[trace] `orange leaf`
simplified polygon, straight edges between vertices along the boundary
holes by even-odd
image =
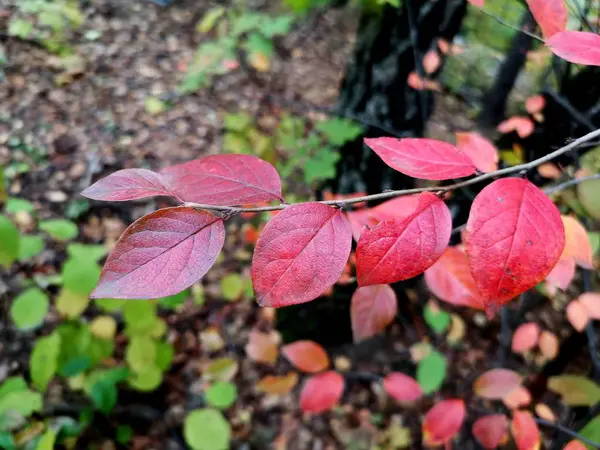
[[[441,63],[441,59],[438,53],[434,50],[430,50],[423,56],[423,66],[426,73],[431,74],[435,72],[440,67]]]
[[[515,411],[513,414],[513,419],[511,425],[511,430],[518,450],[538,450],[541,446],[539,429],[531,413],[527,411]]]
[[[441,53],[445,55],[448,55],[450,52],[450,43],[446,40],[442,38],[441,38],[439,39],[438,40],[438,49],[439,47]]]
[[[582,443],[581,442],[576,440],[571,440],[564,448],[564,450],[587,450],[587,447]]]
[[[300,407],[303,412],[320,413],[330,409],[338,403],[344,391],[344,380],[342,376],[334,371],[331,371],[313,376],[306,380],[302,389],[300,396]]]
[[[474,423],[472,427],[473,434],[479,443],[486,449],[495,449],[508,439],[508,420],[505,414],[494,414],[479,418]]]
[[[534,408],[537,415],[541,418],[551,422],[555,422],[556,421],[556,417],[553,412],[546,404],[542,403],[538,403]]]
[[[600,320],[600,293],[588,292],[580,295],[577,300],[587,309],[588,314],[590,318],[596,320]]]
[[[318,344],[312,341],[306,340],[300,340],[282,347],[282,354],[291,364],[299,370],[309,373],[315,373],[327,369],[329,366],[329,358],[325,350]]]
[[[268,364],[274,364],[277,358],[278,354],[277,341],[276,336],[272,333],[263,333],[257,330],[252,330],[249,334],[249,340],[245,348],[247,356],[251,359],[258,362]]]
[[[469,156],[475,166],[482,172],[490,172],[498,169],[499,154],[496,148],[492,142],[475,132],[456,132],[456,144],[459,149]]]
[[[514,131],[517,132],[518,136],[522,138],[526,138],[532,134],[535,126],[533,121],[527,117],[519,116],[514,116],[499,124],[497,128],[498,131],[504,134],[506,134]]]
[[[501,369],[492,369],[486,372],[477,378],[474,383],[473,388],[476,394],[483,398],[495,400],[501,400],[514,391],[519,388],[522,380],[521,376],[512,370],[499,368]]]
[[[393,289],[388,285],[372,285],[358,288],[354,293],[351,300],[351,321],[354,340],[356,342],[366,339],[375,335],[384,329],[394,321],[398,310],[397,303],[397,298]]]
[[[537,168],[538,173],[545,178],[551,179],[555,180],[561,177],[562,173],[560,169],[553,163],[549,162],[550,163],[545,163],[541,165]]]
[[[512,341],[512,350],[516,353],[524,353],[535,348],[538,342],[540,331],[539,327],[534,321],[520,325],[515,331]]]
[[[559,341],[555,334],[551,332],[545,330],[541,332],[538,345],[542,354],[545,358],[549,360],[553,360],[558,355],[559,347]]]
[[[295,372],[289,372],[288,374],[281,376],[268,375],[261,379],[256,385],[256,389],[262,392],[273,395],[286,395],[295,387],[298,381],[298,374]]]
[[[438,446],[449,442],[459,431],[464,421],[466,414],[466,408],[463,400],[459,399],[450,399],[436,403],[427,413],[424,419],[422,428],[423,440],[423,444],[427,446]]]
[[[383,381],[383,387],[387,394],[389,395],[399,402],[410,402],[418,400],[422,395],[422,391],[420,385],[411,377],[402,373],[394,372],[386,376]]]
[[[545,286],[550,296],[554,296],[558,289],[565,291],[572,281],[575,275],[576,264],[574,258],[569,257],[567,258],[561,258],[547,276],[545,280]]]
[[[587,325],[590,319],[588,310],[586,306],[582,303],[576,300],[569,303],[566,309],[567,317],[572,326],[579,332],[583,331]]]
[[[565,246],[562,257],[573,257],[578,265],[583,268],[589,269],[593,269],[593,252],[587,232],[581,223],[575,218],[571,216],[565,216],[561,216],[565,230]]]
[[[503,402],[507,408],[514,410],[523,407],[527,406],[531,403],[532,399],[530,392],[523,386],[519,386],[516,390],[513,391],[504,398]]]
[[[535,114],[541,112],[544,108],[546,103],[543,95],[536,95],[529,97],[526,101],[525,105],[527,112],[531,114]]]

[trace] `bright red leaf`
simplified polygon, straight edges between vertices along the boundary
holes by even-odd
[[[541,112],[544,108],[546,103],[544,95],[535,95],[527,98],[525,105],[526,109],[529,114],[536,114]]]
[[[516,178],[505,178],[493,182],[482,190],[473,202],[464,237],[466,250],[472,274],[482,296],[488,314],[493,315],[497,307],[501,306],[523,292],[533,287],[546,278],[559,259],[564,247],[565,239],[564,229],[558,209],[542,191],[527,180]]]
[[[281,200],[281,183],[278,173],[272,165],[252,155],[233,154],[209,155],[186,163],[166,168],[161,172],[161,176],[172,193],[183,201],[220,206],[243,205],[263,202],[273,200]]]
[[[422,391],[420,386],[414,378],[399,372],[392,372],[385,377],[383,381],[383,388],[388,395],[400,402],[410,402],[418,400],[422,395]]]
[[[478,170],[482,172],[490,172],[498,169],[499,154],[492,142],[475,132],[456,132],[456,141],[458,149],[465,153],[471,160]]]
[[[363,231],[358,242],[356,254],[357,260],[357,277],[359,286],[364,286],[378,284],[387,284],[411,278],[421,273],[431,266],[442,254],[448,244],[452,228],[450,212],[444,202],[437,196],[427,191],[419,195],[419,203],[412,215],[402,220],[386,220],[371,229],[367,229]]]
[[[566,31],[562,31],[555,34],[550,38],[546,40],[546,44],[554,54],[572,63],[587,65],[600,66],[600,35],[592,32]]]
[[[329,367],[329,357],[321,345],[309,340],[302,340],[283,346],[281,350],[284,357],[297,369],[309,373],[314,373],[322,371]]]
[[[455,246],[451,247],[447,247],[441,257],[429,268],[424,273],[425,282],[432,293],[440,299],[456,306],[466,306],[477,309],[484,309],[480,294],[471,273],[467,257],[462,247]]]
[[[492,414],[478,419],[473,423],[472,430],[474,436],[480,444],[480,445],[486,449],[495,449],[506,441],[508,437],[508,420],[505,414]]]
[[[572,281],[575,275],[576,266],[574,258],[570,257],[565,258],[561,258],[552,270],[547,276],[545,280],[545,285],[549,295],[554,296],[558,289],[565,291]]]
[[[423,66],[427,74],[431,74],[435,72],[440,67],[441,63],[441,59],[438,53],[434,50],[430,50],[423,56]]]
[[[279,307],[311,301],[319,296],[338,280],[343,271],[350,254],[352,239],[350,225],[341,210],[318,203],[304,203],[287,207],[273,218],[265,227],[257,242],[252,262],[252,281],[257,302],[262,306]]]
[[[499,368],[487,371],[476,379],[473,385],[473,389],[477,395],[483,398],[494,400],[501,400],[520,387],[522,378],[521,376],[512,370]]]
[[[568,320],[571,324],[578,332],[582,332],[587,325],[590,319],[589,311],[585,305],[577,300],[575,300],[570,302],[567,306],[566,311]]]
[[[529,136],[533,133],[535,126],[534,122],[528,117],[518,116],[514,116],[500,123],[497,128],[498,131],[504,134],[510,133],[514,131],[521,138],[525,138]]]
[[[442,445],[449,441],[460,431],[466,415],[466,409],[464,401],[460,399],[450,399],[436,403],[427,413],[423,421],[423,443],[427,446],[437,446]]]
[[[387,327],[395,319],[397,312],[397,298],[393,289],[388,285],[376,285],[358,288],[354,293],[351,300],[351,323],[355,343],[375,335]]]
[[[214,263],[224,244],[225,234],[222,220],[208,213],[184,206],[157,210],[139,219],[129,226],[117,242],[113,251],[109,254],[96,289],[91,293],[92,298],[115,298],[140,299],[166,297],[177,293],[187,288],[199,280]]]
[[[600,320],[600,293],[594,292],[589,292],[581,294],[578,298],[577,301],[583,305],[586,309],[590,318],[596,320]]]
[[[568,18],[568,12],[565,4],[565,0],[527,0],[527,3],[534,18],[542,30],[543,37],[547,39],[557,33],[565,30]]]
[[[330,371],[310,377],[305,382],[300,395],[300,407],[303,412],[320,413],[328,410],[335,406],[340,400],[344,390],[344,380],[342,376],[334,371]]]
[[[521,325],[516,329],[512,339],[512,350],[516,353],[524,353],[533,349],[537,346],[540,333],[540,328],[535,322],[529,322]]]
[[[511,431],[515,441],[518,450],[538,450],[541,445],[539,429],[531,413],[527,411],[515,411],[513,414],[513,418],[511,424]]]
[[[145,169],[126,169],[117,171],[98,181],[83,191],[82,195],[91,199],[106,201],[124,201],[144,198],[154,196],[170,196],[172,195],[168,188],[164,185],[160,175],[152,171]]]
[[[564,448],[564,450],[587,450],[587,447],[582,443],[581,442],[576,440],[571,440]]]
[[[443,180],[464,177],[474,174],[476,169],[470,158],[452,144],[432,139],[422,138],[411,138],[399,139],[387,137],[369,138],[364,140],[365,144],[375,151],[382,160],[390,167],[411,177],[432,180]]]
[[[582,268],[591,269],[593,268],[593,252],[589,237],[583,225],[575,218],[571,216],[565,216],[561,216],[565,230],[565,248],[562,256],[563,258],[570,257],[574,258],[575,262]]]

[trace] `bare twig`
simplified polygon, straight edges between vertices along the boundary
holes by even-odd
[[[576,8],[577,12],[585,25],[589,28],[589,30],[595,33],[598,33],[598,31],[590,22],[587,17],[587,16],[579,4],[578,0],[574,0],[570,2],[574,5],[575,9]]]
[[[575,140],[555,151],[533,161],[519,165],[506,168],[491,172],[486,173],[473,178],[446,186],[437,186],[399,190],[393,190],[371,195],[355,197],[343,200],[331,200],[316,202],[323,204],[341,207],[357,203],[375,200],[379,200],[426,192],[446,193],[452,190],[472,185],[483,181],[502,176],[509,175],[530,170],[544,163],[552,160],[575,149],[582,144],[600,136],[600,128],[583,136]],[[250,212],[265,212],[285,209],[291,204],[284,204],[260,207],[245,208],[230,206],[220,206],[187,202],[183,205],[190,207],[207,210],[224,212],[228,215]]]
[[[560,184],[544,189],[544,192],[549,195],[550,195],[565,189],[579,184],[586,181],[600,179],[600,174],[596,174],[588,176],[570,180]]]
[[[543,38],[526,30],[520,28],[509,23],[505,21],[501,18],[482,8],[478,8],[482,14],[486,15],[492,18],[503,25],[509,28],[527,35],[541,42],[545,42]]]

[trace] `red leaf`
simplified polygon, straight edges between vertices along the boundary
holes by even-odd
[[[506,407],[512,410],[515,410],[527,406],[531,403],[532,399],[531,395],[528,389],[522,386],[520,386],[502,399]]]
[[[600,66],[600,36],[592,32],[566,31],[562,31],[555,34],[550,38],[546,40],[546,44],[554,54],[572,63],[587,65]]]
[[[573,257],[576,263],[582,268],[591,269],[593,268],[593,252],[589,237],[583,225],[575,218],[571,216],[561,216],[565,231],[565,247],[562,257]]]
[[[512,370],[499,368],[487,371],[476,379],[473,385],[473,389],[477,395],[483,398],[494,400],[500,400],[504,398],[512,392],[519,388],[521,383],[521,376]]]
[[[121,298],[134,299],[157,298],[173,295],[189,287],[201,278],[214,263],[224,245],[225,233],[222,220],[208,213],[185,207],[174,207],[155,211],[139,219],[129,226],[117,242],[115,248],[109,255],[105,264],[98,285],[90,297],[95,298]]]
[[[518,450],[538,450],[541,444],[538,426],[530,412],[526,411],[514,411],[511,426],[511,430]]]
[[[472,273],[483,299],[488,314],[493,314],[496,308],[539,283],[547,276],[558,261],[563,250],[565,240],[564,229],[558,209],[542,191],[527,180],[516,178],[506,178],[495,181],[483,189],[473,201],[465,233],[465,245]]]
[[[366,339],[375,335],[384,329],[393,322],[397,313],[397,298],[393,289],[388,285],[377,285],[358,288],[354,293],[351,300],[351,321],[354,340],[356,342]]]
[[[473,434],[482,447],[486,449],[494,449],[503,444],[507,440],[508,426],[508,420],[505,414],[493,414],[479,418],[475,421],[472,427]]]
[[[470,4],[479,8],[483,8],[485,3],[485,1],[483,0],[467,0]]]
[[[587,447],[579,441],[575,440],[571,440],[564,448],[564,450],[587,450]]]
[[[529,114],[536,114],[541,112],[544,108],[546,103],[544,95],[535,95],[527,98],[525,105],[526,109]]]
[[[421,273],[431,266],[442,254],[448,244],[452,228],[450,212],[442,200],[433,194],[426,192],[419,195],[419,202],[417,207],[411,215],[403,220],[386,220],[369,230],[364,230],[359,240],[356,253],[357,259],[357,275],[359,287],[376,284],[387,284],[411,278]]]
[[[497,128],[498,131],[504,134],[510,133],[516,131],[520,138],[525,138],[529,136],[533,133],[535,126],[534,122],[528,117],[514,116],[500,123]]]
[[[315,373],[327,369],[329,366],[329,358],[325,350],[318,344],[309,340],[302,340],[283,346],[281,350],[284,357],[295,367],[299,370],[309,373]]]
[[[334,371],[329,371],[324,373],[310,377],[304,384],[300,396],[300,407],[303,412],[320,413],[329,410],[339,402],[344,390],[344,380],[342,376]]]
[[[144,198],[154,196],[172,196],[171,192],[164,185],[160,175],[152,171],[145,169],[125,169],[117,171],[98,181],[83,191],[82,195],[91,199],[106,201],[124,201]]]
[[[390,167],[411,177],[432,180],[443,180],[464,177],[474,174],[476,170],[475,166],[468,156],[451,144],[433,139],[421,138],[413,138],[399,139],[387,137],[364,139],[365,144],[371,148]]]
[[[249,334],[249,339],[245,348],[247,356],[254,361],[272,365],[276,362],[278,354],[277,341],[276,337],[271,333],[264,333],[257,330],[252,330]]]
[[[426,284],[433,294],[440,299],[456,306],[466,306],[477,309],[484,309],[480,294],[471,273],[467,257],[462,247],[455,246],[446,248],[440,259],[424,272],[424,276]]]
[[[499,154],[492,142],[475,132],[457,132],[456,137],[457,147],[469,157],[478,170],[482,172],[490,172],[498,169]]]
[[[565,3],[565,0],[527,0],[527,3],[536,21],[540,27],[544,38],[548,38],[559,32],[565,30],[568,18],[568,14]]]
[[[411,377],[399,372],[392,372],[385,377],[383,381],[383,387],[387,394],[389,395],[399,402],[410,402],[418,400],[422,395],[422,391],[420,385]]]
[[[281,199],[281,182],[275,168],[270,164],[254,156],[248,155],[225,154],[221,155],[212,155],[182,164],[166,168],[161,173],[165,183],[176,196],[184,201],[220,206],[242,205]]]
[[[431,74],[435,72],[440,67],[441,63],[441,59],[438,53],[434,50],[430,50],[423,56],[423,66],[427,74]]]
[[[319,296],[338,280],[343,271],[351,250],[352,239],[350,225],[341,210],[318,203],[304,203],[287,207],[273,218],[265,227],[257,242],[252,263],[252,277],[254,290],[257,301],[261,306],[279,307],[311,301]]]
[[[540,333],[540,329],[537,324],[533,322],[521,324],[515,331],[512,341],[512,350],[516,353],[524,353],[533,349],[537,346]]]
[[[583,331],[587,325],[590,319],[589,312],[586,306],[582,303],[576,300],[570,302],[567,306],[566,311],[568,320],[575,329],[579,332]]]
[[[448,399],[440,402],[434,405],[427,413],[423,422],[423,443],[427,446],[438,446],[444,444],[452,439],[459,431],[464,421],[466,414],[466,408],[463,400],[459,399]]]
[[[546,289],[551,296],[555,295],[558,289],[565,291],[572,281],[575,275],[576,266],[575,261],[572,257],[565,258],[561,257],[558,262],[552,270],[546,277],[545,282]]]
[[[578,298],[577,301],[583,305],[587,310],[589,317],[595,320],[600,320],[600,293],[594,292],[589,292],[581,294]]]

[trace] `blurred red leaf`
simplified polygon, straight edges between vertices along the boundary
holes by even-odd
[[[568,18],[568,12],[565,4],[565,0],[527,0],[527,3],[536,21],[540,27],[544,38],[548,38],[559,32],[565,30]]]
[[[485,3],[485,1],[483,0],[467,0],[470,4],[479,8],[483,8]]]
[[[546,178],[555,180],[560,178],[562,174],[561,170],[553,163],[544,163],[537,167],[537,170],[540,175]]]
[[[576,266],[574,258],[570,257],[566,258],[562,257],[547,276],[545,280],[545,285],[550,296],[554,296],[558,289],[565,291],[572,281],[575,275]]]
[[[530,405],[532,398],[530,393],[528,389],[520,385],[518,388],[511,392],[505,397],[503,398],[503,402],[508,409],[515,410]]]
[[[358,288],[354,293],[351,300],[351,322],[354,341],[358,342],[373,336],[381,331],[394,321],[397,313],[397,298],[393,289],[388,285],[375,285]]]
[[[475,166],[482,172],[490,172],[498,169],[499,154],[492,142],[475,132],[456,132],[456,141],[458,149],[465,153],[472,161]]]
[[[321,295],[338,280],[343,271],[350,254],[352,239],[350,225],[341,210],[318,203],[311,202],[289,206],[267,223],[257,242],[252,262],[252,281],[257,302],[262,306],[279,307],[311,301]]]
[[[174,207],[157,210],[139,219],[129,226],[121,236],[106,261],[97,286],[90,296],[94,298],[111,298],[142,299],[166,297],[180,292],[189,287],[200,279],[214,263],[224,245],[225,233],[222,220],[208,213],[185,207]]]
[[[392,372],[385,377],[383,381],[383,387],[387,394],[400,402],[410,402],[418,400],[422,395],[422,391],[420,386],[414,378],[399,372]]]
[[[307,379],[305,382],[300,395],[300,407],[303,412],[320,413],[329,410],[339,402],[344,390],[344,380],[342,376],[334,371],[330,371],[321,374],[315,375]]]
[[[434,50],[430,50],[423,56],[423,66],[426,73],[431,74],[437,71],[441,64],[441,59],[438,53]]]
[[[564,448],[564,450],[587,450],[587,447],[582,443],[581,442],[576,440],[571,440]]]
[[[428,287],[435,296],[444,301],[457,306],[466,306],[477,309],[484,309],[480,294],[470,271],[468,260],[463,248],[458,246],[447,247],[440,259],[424,272],[425,281]]]
[[[556,335],[549,331],[545,330],[541,332],[538,344],[541,352],[544,357],[549,360],[553,360],[558,355],[559,347],[559,341]]]
[[[505,414],[492,414],[478,419],[473,423],[472,430],[473,434],[482,447],[486,449],[495,449],[506,441],[508,437],[508,420]]]
[[[561,31],[546,40],[546,44],[554,54],[572,63],[587,65],[600,66],[600,36],[592,32],[568,31]]]
[[[580,295],[577,300],[587,309],[588,315],[591,319],[600,320],[600,293],[591,292],[587,292]]]
[[[572,300],[567,306],[566,311],[568,320],[575,329],[579,332],[583,331],[587,325],[590,319],[589,312],[586,306],[582,303],[576,300]]]
[[[427,446],[438,446],[444,444],[449,441],[460,431],[466,415],[466,408],[463,400],[459,399],[449,399],[436,403],[427,413],[423,421],[422,431],[423,437],[423,444]]]
[[[321,345],[309,340],[301,340],[289,344],[282,347],[282,355],[296,368],[304,372],[311,373],[319,372],[328,368],[330,363],[328,355]]]
[[[289,372],[288,374],[281,376],[268,375],[261,379],[256,385],[256,389],[262,392],[273,395],[287,395],[295,387],[298,381],[298,374],[295,372]]]
[[[367,138],[363,141],[391,168],[412,177],[430,180],[443,180],[464,177],[474,174],[476,169],[470,158],[453,145],[442,141],[424,138],[411,138],[399,139],[387,137]]]
[[[518,116],[514,116],[500,123],[497,128],[498,131],[504,134],[510,133],[514,131],[517,133],[520,138],[525,138],[529,136],[533,133],[535,126],[534,122],[528,117]]]
[[[249,339],[245,348],[247,356],[251,359],[258,362],[271,365],[277,361],[278,351],[277,341],[272,333],[264,333],[257,330],[252,330],[249,334]]]
[[[565,216],[561,216],[565,230],[565,246],[562,257],[573,257],[578,265],[583,268],[589,269],[593,269],[593,252],[589,238],[589,237],[583,225],[575,218],[571,216]]]
[[[450,53],[450,49],[451,51],[450,45],[451,45],[446,39],[440,38],[438,40],[438,49],[439,47],[441,53],[445,55],[451,54]]]
[[[520,387],[522,378],[519,374],[511,370],[499,368],[487,371],[478,377],[473,384],[473,390],[480,397],[492,400],[501,400]]]
[[[493,182],[482,190],[473,201],[464,237],[466,250],[473,277],[483,298],[487,315],[493,315],[497,308],[544,280],[558,261],[563,250],[565,241],[564,230],[559,211],[549,198],[538,188],[527,180],[516,178],[505,178]]]
[[[511,431],[515,441],[518,450],[538,450],[541,445],[539,429],[531,413],[527,411],[513,411],[513,418],[511,424]]]
[[[512,350],[516,353],[524,353],[533,349],[537,346],[540,333],[540,329],[537,324],[533,322],[521,324],[514,332],[512,342]]]
[[[527,112],[531,114],[535,114],[541,112],[544,108],[546,103],[544,95],[535,95],[527,98],[525,105]]]
[[[208,156],[185,163],[169,167],[161,171],[161,177],[174,195],[183,201],[220,206],[226,206],[250,204],[273,200],[281,200],[281,184],[279,176],[275,168],[270,164],[252,155],[223,154]]]
[[[362,233],[358,242],[356,254],[357,260],[356,267],[359,286],[391,283],[411,278],[421,273],[431,266],[442,254],[448,244],[452,228],[450,212],[444,202],[437,196],[427,191],[419,195],[419,203],[412,215],[402,220],[387,220],[380,223],[372,229],[365,229]]]
[[[168,188],[164,185],[160,175],[152,171],[145,169],[126,169],[117,171],[98,181],[84,190],[82,195],[91,199],[106,201],[124,201],[144,198],[154,196],[170,196],[172,195]]]

